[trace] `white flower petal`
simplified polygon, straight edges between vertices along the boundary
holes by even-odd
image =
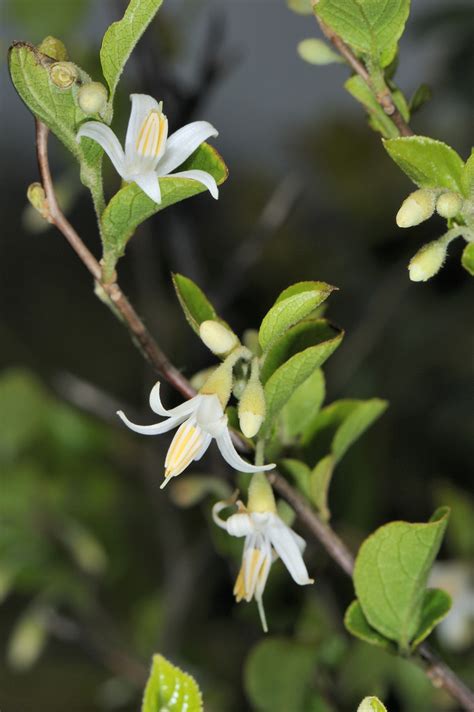
[[[136,148],[136,144],[140,130],[149,113],[154,110],[159,110],[159,104],[153,97],[143,94],[132,94],[130,97],[132,103],[132,107],[128,125],[125,143],[125,154],[127,158],[127,162],[132,161],[137,158],[138,154]]]
[[[243,472],[250,473],[273,469],[276,464],[270,464],[263,466],[254,466],[244,460],[237,452],[232,442],[229,431],[226,427],[220,435],[216,437],[216,442],[222,455],[229,465],[238,471]]]
[[[122,411],[118,411],[117,414],[128,427],[135,432],[146,435],[155,435],[165,433],[169,431],[181,423],[185,419],[181,416],[170,418],[160,423],[144,426],[135,424],[128,419]]]
[[[161,204],[161,192],[158,178],[153,171],[149,171],[133,176],[133,180],[149,198],[157,204]]]
[[[203,121],[197,121],[189,124],[176,131],[168,138],[165,151],[156,168],[157,173],[160,177],[167,175],[180,166],[204,141],[213,136],[217,136],[218,132],[209,122]]]
[[[226,521],[226,528],[229,535],[236,537],[246,536],[252,533],[254,529],[250,516],[244,513],[237,513],[230,516]]]
[[[200,427],[196,424],[195,419],[191,417],[181,424],[176,433],[169,448],[165,461],[165,477],[173,476],[177,476],[184,471],[201,451],[205,439],[205,435]]]
[[[83,137],[90,138],[99,144],[108,155],[116,170],[122,178],[125,178],[126,171],[125,164],[125,156],[119,141],[113,131],[106,125],[100,122],[94,121],[83,123],[76,136],[77,142]]]
[[[208,448],[210,444],[213,436],[207,433],[204,433],[204,439],[201,448],[197,453],[194,458],[194,461],[199,461],[204,455]]]
[[[153,411],[159,415],[165,417],[186,416],[193,412],[197,407],[202,396],[197,395],[176,407],[169,409],[167,409],[163,406],[160,395],[160,389],[161,385],[159,381],[154,386],[151,391],[149,399],[150,406]]]
[[[299,548],[291,530],[277,515],[273,515],[272,520],[268,527],[268,534],[274,548],[280,557],[295,582],[302,586],[314,582],[310,579]]]
[[[203,184],[209,191],[214,199],[218,199],[219,193],[216,181],[211,174],[205,171],[199,170],[190,170],[188,171],[179,172],[171,174],[169,177],[177,177],[191,179]]]

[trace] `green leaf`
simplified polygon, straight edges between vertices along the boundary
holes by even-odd
[[[122,19],[112,24],[107,30],[103,38],[100,54],[100,59],[104,76],[110,88],[110,98],[113,99],[118,82],[128,58],[147,27],[162,4],[162,0],[130,0]]]
[[[389,139],[384,141],[385,148],[390,156],[397,164],[411,179],[419,187],[428,189],[445,188],[457,192],[463,192],[462,179],[464,163],[456,151],[443,142],[422,136],[413,136]]]
[[[462,254],[461,262],[463,267],[468,271],[470,275],[474,276],[474,243],[468,243],[465,247]]]
[[[285,432],[290,438],[294,438],[301,434],[307,425],[319,410],[323,402],[325,394],[325,381],[323,371],[318,368],[314,373],[295,390],[284,407],[281,412],[281,420],[284,426]]]
[[[352,635],[369,644],[381,647],[390,652],[397,652],[393,643],[370,626],[365,616],[359,601],[355,600],[349,606],[346,611],[344,618],[344,624],[346,628]]]
[[[385,637],[397,642],[403,651],[407,651],[420,626],[422,618],[422,610],[426,584],[430,569],[439,549],[449,516],[449,508],[439,508],[428,523],[393,522],[381,527],[363,543],[357,556],[354,573],[354,582],[356,593],[369,624]]]
[[[340,55],[333,50],[331,48],[327,43],[322,40],[314,38],[309,38],[299,42],[297,49],[299,56],[305,61],[314,65],[325,65],[333,63],[340,63],[344,61]]]
[[[108,204],[101,218],[101,223],[104,254],[104,275],[111,275],[119,258],[123,255],[128,241],[132,236],[139,225],[148,218],[171,205],[198,194],[206,190],[203,184],[191,179],[170,176],[159,179],[162,200],[160,204],[154,203],[134,182],[127,184],[114,195]],[[221,157],[213,147],[204,142],[181,167],[181,170],[199,169],[209,173],[215,178],[218,186],[224,182],[228,174],[227,168]]]
[[[345,82],[344,86],[351,95],[365,107],[371,119],[371,124],[372,128],[380,133],[386,138],[393,138],[399,135],[398,129],[377,101],[373,92],[364,80],[358,75],[354,75]]]
[[[287,4],[289,8],[298,14],[305,15],[311,15],[313,11],[312,8],[311,0],[287,0]]]
[[[419,645],[432,631],[439,622],[444,619],[451,609],[452,601],[448,593],[440,589],[429,589],[425,591],[424,599],[422,603],[421,618],[420,624],[412,643],[412,649]]]
[[[7,659],[10,666],[18,671],[25,671],[29,669],[36,663],[42,652],[47,642],[48,634],[46,623],[47,619],[44,609],[33,604],[17,621],[9,638],[7,649]]]
[[[201,692],[194,678],[169,662],[162,655],[153,655],[151,672],[145,690],[141,712],[163,712],[166,708],[167,712],[202,712],[203,706]]]
[[[33,114],[51,130],[81,164],[81,182],[91,190],[97,212],[101,215],[104,205],[102,189],[101,166],[103,151],[97,143],[89,140],[78,143],[75,138],[80,124],[90,119],[80,108],[77,101],[78,84],[74,83],[68,89],[60,89],[50,80],[50,70],[55,61],[40,52],[33,46],[23,41],[12,44],[9,54],[9,65],[11,77],[18,94]],[[79,77],[87,76],[77,67]]]
[[[463,191],[464,195],[469,198],[474,198],[474,148],[464,166],[461,179],[462,183]]]
[[[335,458],[335,463],[339,462],[349,448],[370,426],[376,420],[380,417],[387,407],[387,402],[379,399],[372,399],[359,403],[338,429],[334,437],[331,450]]]
[[[308,348],[298,353],[292,357],[276,370],[265,384],[264,388],[266,404],[266,416],[262,432],[269,432],[274,420],[296,389],[313,374],[335,350],[341,342],[343,337],[343,331],[335,337],[317,345]]]
[[[429,101],[430,101],[432,97],[432,93],[431,89],[428,85],[423,83],[416,90],[410,100],[409,105],[409,109],[412,114],[416,112]]]
[[[287,474],[293,478],[297,485],[299,490],[309,499],[311,498],[310,481],[311,470],[305,463],[295,459],[287,458],[281,461],[279,465],[285,474]]]
[[[289,640],[273,638],[261,642],[254,647],[246,661],[244,672],[245,688],[253,706],[260,712],[306,712],[306,698],[310,689],[318,653],[316,646],[297,643]]]
[[[296,354],[311,346],[314,346],[325,341],[332,339],[339,334],[339,330],[325,319],[307,319],[291,327],[276,340],[272,344],[266,353],[260,374],[261,381],[264,385],[273,373],[283,364]]]
[[[358,708],[357,712],[387,712],[387,708],[377,697],[371,696],[363,699],[361,703]]]
[[[267,351],[271,344],[289,328],[306,317],[324,301],[335,288],[323,282],[301,282],[289,287],[282,292],[262,321],[259,332],[259,341],[263,351]]]
[[[175,272],[172,277],[175,290],[186,318],[188,322],[195,332],[199,335],[199,327],[202,322],[208,320],[220,320],[214,308],[200,288],[190,279]]]
[[[330,517],[330,512],[328,506],[328,493],[329,487],[336,462],[333,455],[328,455],[318,462],[311,472],[310,477],[310,498],[318,510],[323,520],[328,521]]]
[[[394,59],[397,49],[397,43],[403,32],[409,12],[410,0],[320,0],[314,9],[319,18],[334,31],[359,54],[369,58],[372,62],[381,67],[387,67]]]

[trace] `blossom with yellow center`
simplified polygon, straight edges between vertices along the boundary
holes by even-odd
[[[164,421],[153,425],[138,425],[131,422],[122,411],[118,411],[118,415],[129,428],[138,433],[148,435],[161,434],[179,426],[168,451],[165,462],[165,479],[160,488],[164,488],[171,478],[179,475],[194,461],[199,460],[204,454],[214,438],[224,459],[237,471],[249,473],[275,468],[274,464],[265,465],[264,467],[251,465],[240,456],[233,445],[222,403],[216,393],[200,393],[177,407],[168,410],[163,406],[160,396],[160,384],[158,381],[150,393],[150,407],[156,414],[168,418]]]
[[[272,563],[279,556],[295,582],[300,585],[306,585],[314,582],[309,576],[302,555],[306,545],[303,539],[284,523],[277,513],[273,493],[265,475],[260,471],[253,478],[249,488],[248,507],[238,502],[238,512],[223,520],[220,516],[220,511],[229,506],[229,502],[218,502],[213,508],[213,519],[218,526],[224,529],[232,536],[245,537],[242,564],[236,580],[233,592],[237,602],[256,600],[262,624],[263,630],[268,633],[268,628],[263,603],[263,594]]]
[[[183,127],[168,137],[168,121],[162,110],[162,102],[158,103],[152,96],[140,94],[131,94],[132,108],[127,130],[124,151],[112,129],[105,124],[98,121],[88,121],[81,126],[77,134],[78,141],[85,137],[96,141],[105,151],[123,180],[136,183],[150,199],[159,204],[161,200],[161,192],[158,178],[171,175],[198,181],[204,185],[217,200],[218,190],[216,182],[212,175],[203,170],[191,170],[172,173],[207,139],[218,134],[217,130],[208,122],[204,121],[193,122]]]

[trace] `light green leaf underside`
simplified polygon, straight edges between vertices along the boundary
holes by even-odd
[[[171,205],[198,194],[206,190],[203,184],[191,179],[170,176],[159,179],[162,200],[159,205],[152,200],[134,183],[127,184],[114,195],[108,204],[102,216],[101,221],[104,249],[104,259],[107,266],[113,268],[116,262],[124,253],[126,245],[138,226],[148,218]],[[222,184],[228,175],[227,168],[222,159],[215,149],[204,142],[179,169],[186,170],[196,169],[205,171],[212,175],[218,184]]]
[[[442,188],[463,193],[462,179],[464,163],[454,149],[440,141],[422,136],[412,136],[385,140],[384,145],[390,156],[397,164],[411,179],[418,187],[429,189]]]
[[[396,651],[394,644],[369,625],[359,602],[356,600],[351,603],[346,611],[344,618],[344,624],[347,630],[354,636],[372,645],[378,646],[392,652]]]
[[[468,243],[465,247],[462,254],[462,264],[465,269],[474,277],[474,243]]]
[[[339,345],[343,337],[342,332],[335,337],[306,349],[293,356],[276,370],[265,384],[264,388],[267,412],[266,418],[263,427],[263,431],[269,432],[275,418],[294,392],[305,380],[309,378],[316,369],[320,367]]]
[[[262,321],[259,332],[259,340],[262,350],[266,351],[274,341],[288,329],[299,321],[310,315],[329,295],[334,288],[326,283],[318,282],[302,282],[291,286],[282,292]]]
[[[100,58],[103,74],[109,86],[111,100],[113,99],[118,82],[129,56],[140,38],[162,4],[162,0],[131,0],[129,3],[122,19],[112,24],[107,30],[103,38],[100,54]]]
[[[179,301],[188,322],[195,332],[199,335],[199,327],[202,322],[208,320],[219,320],[214,308],[200,288],[190,279],[178,273],[173,274],[173,284]]]
[[[363,542],[357,557],[354,572],[355,589],[364,614],[371,626],[384,636],[398,643],[402,650],[408,650],[410,643],[416,635],[422,621],[422,606],[425,594],[426,583],[431,567],[439,549],[447,524],[449,513],[448,508],[440,508],[428,523],[392,522],[380,528]]]
[[[463,193],[467,197],[473,199],[474,197],[474,148],[464,166],[461,180],[462,180]]]
[[[344,61],[341,56],[331,49],[331,47],[322,40],[315,38],[308,38],[300,42],[297,47],[298,55],[305,61],[314,65],[325,65],[333,63],[340,63]]]
[[[82,122],[91,118],[80,109],[76,98],[79,87],[75,84],[66,89],[60,89],[50,79],[49,69],[54,61],[39,52],[35,47],[27,43],[15,43],[10,49],[9,64],[12,81],[21,98],[34,115],[48,127],[75,157],[81,163],[81,179],[84,185],[92,191],[97,208],[102,209],[101,168],[102,150],[96,142],[86,141],[80,144],[76,140],[76,134]]]
[[[382,67],[388,66],[395,56],[398,41],[403,32],[409,12],[410,0],[321,0],[314,7],[316,14],[348,44],[359,54],[369,57],[378,65]]]
[[[422,603],[421,618],[419,627],[412,642],[412,649],[421,643],[431,632],[438,623],[445,618],[451,609],[452,601],[448,593],[440,589],[426,589]]]
[[[195,680],[189,675],[170,663],[162,655],[154,655],[151,672],[145,690],[141,712],[179,712],[202,712],[203,708],[201,692]]]
[[[398,130],[377,101],[373,93],[365,81],[359,75],[354,75],[347,80],[344,85],[347,91],[358,101],[365,107],[370,117],[372,127],[379,132],[386,138],[394,138],[399,135]]]

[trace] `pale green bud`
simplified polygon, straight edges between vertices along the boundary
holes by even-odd
[[[387,712],[385,705],[376,697],[372,696],[371,697],[367,697],[362,701],[357,710],[357,712]]]
[[[239,422],[242,432],[246,437],[251,438],[257,434],[265,418],[266,407],[264,391],[263,387],[259,379],[258,362],[256,358],[252,365],[252,370],[251,377],[246,386],[239,401],[238,412]]]
[[[444,262],[447,250],[447,246],[440,241],[433,241],[423,246],[411,260],[408,267],[410,279],[415,282],[426,281],[438,273]]]
[[[258,472],[253,475],[249,486],[247,508],[250,513],[255,513],[276,512],[276,504],[272,488],[267,478],[263,472]]]
[[[232,387],[232,365],[225,361],[217,368],[213,372],[199,391],[201,394],[210,395],[215,394],[219,399],[223,408],[225,408],[230,398]]]
[[[81,86],[78,92],[77,97],[79,106],[84,113],[88,115],[97,114],[103,112],[107,104],[108,98],[108,93],[106,88],[101,82],[89,82]]]
[[[62,41],[52,36],[47,36],[41,43],[38,47],[39,51],[57,61],[68,61],[68,56],[67,49]]]
[[[199,332],[201,340],[214,354],[221,356],[226,355],[239,345],[239,339],[231,330],[219,322],[212,320],[206,320],[200,324]]]
[[[440,216],[449,219],[454,218],[460,211],[463,205],[463,201],[460,195],[454,192],[446,192],[439,197],[436,203],[436,210]]]
[[[68,89],[77,81],[79,74],[77,67],[73,62],[61,61],[52,64],[49,71],[52,82],[60,89]]]
[[[49,212],[48,205],[44,189],[41,183],[35,182],[28,187],[27,192],[27,197],[30,203],[35,209],[44,219],[49,220]]]
[[[402,204],[397,214],[396,219],[397,225],[402,228],[408,228],[419,224],[428,219],[433,214],[435,207],[435,195],[430,191],[422,189],[415,191],[406,198]]]

